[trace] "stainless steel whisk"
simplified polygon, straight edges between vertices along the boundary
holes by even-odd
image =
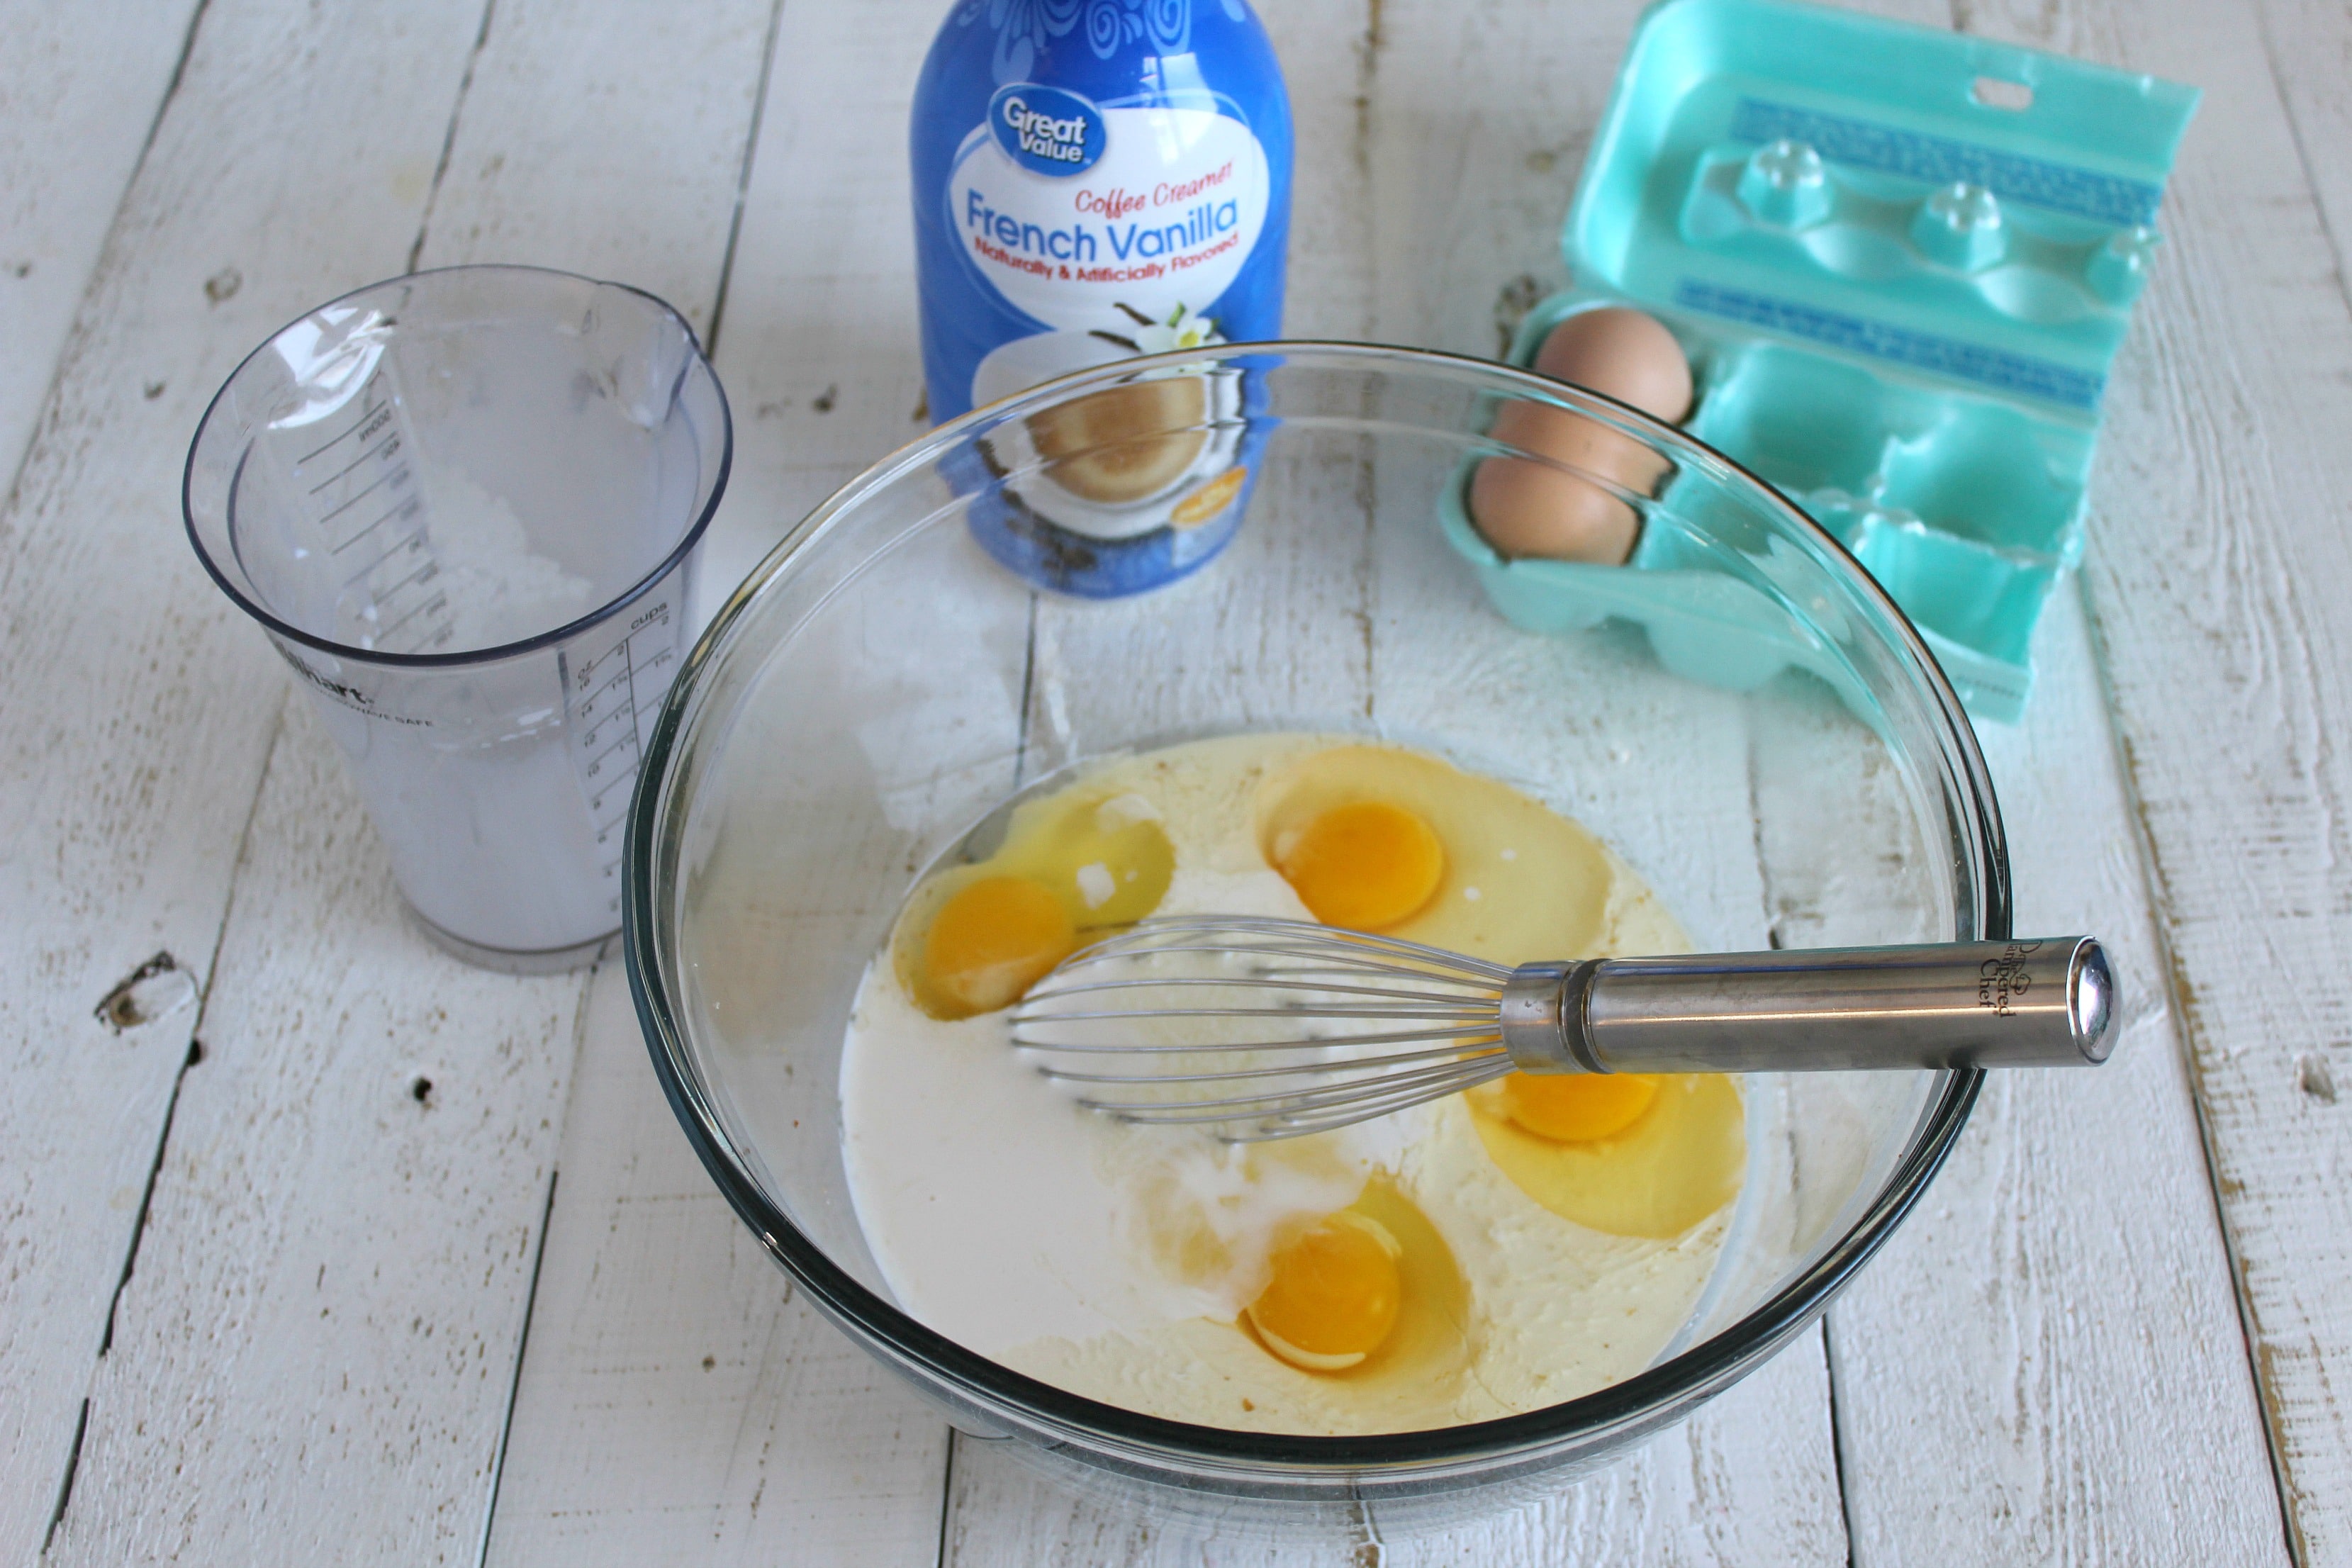
[[[1036,1054],[1046,1076],[1079,1089],[1079,1103],[1132,1122],[1200,1125],[1234,1142],[1268,1141],[1331,1130],[1468,1089],[1516,1070],[1538,1073],[1768,1072],[2098,1064],[2110,1051],[2116,1010],[2113,973],[2095,938],[1597,959],[1508,966],[1391,938],[1288,920],[1203,916],[1150,919],[1070,955],[1012,1014],[1013,1045]]]

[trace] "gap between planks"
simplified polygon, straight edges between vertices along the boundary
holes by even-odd
[[[740,151],[733,202],[706,329],[700,335],[704,354],[717,363],[726,304],[769,90],[784,0],[770,0],[751,113]],[[542,1277],[548,1237],[562,1176],[561,1158],[551,1163],[539,1223],[529,1284],[523,1295],[520,1323],[475,1558],[483,1568],[488,1565],[499,1504]],[[434,208],[456,142],[466,94],[488,37],[498,0],[486,0],[482,26],[472,51],[408,266],[413,272],[426,242]],[[616,936],[584,974],[572,1050],[575,1065],[584,1048],[589,1021],[589,998],[600,973],[609,968],[619,974],[622,961]],[[702,594],[706,603],[689,607],[697,625],[708,618],[709,600],[724,597],[723,590]]]

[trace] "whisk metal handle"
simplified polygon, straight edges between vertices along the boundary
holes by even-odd
[[[1503,1041],[1518,1067],[1534,1072],[1739,1072],[2096,1064],[2110,1053],[2118,1009],[2113,976],[2101,945],[2090,936],[1970,943],[1623,958],[1523,965],[1502,994]]]

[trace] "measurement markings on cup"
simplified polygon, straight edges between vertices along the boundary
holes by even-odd
[[[444,647],[455,634],[446,595],[435,584],[442,568],[431,547],[428,511],[415,478],[399,393],[387,367],[379,364],[354,400],[359,406],[340,430],[299,457],[292,467],[293,489],[324,537],[325,554],[352,567],[343,584],[339,617],[357,628],[363,647],[413,655]]]
[[[670,600],[666,596],[636,611],[617,629],[618,637],[585,657],[560,654],[575,766],[588,803],[593,839],[612,914],[619,913],[625,823],[642,754],[644,722],[657,710],[678,663],[677,631]]]

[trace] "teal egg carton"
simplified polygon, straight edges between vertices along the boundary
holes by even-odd
[[[2153,259],[2163,187],[2198,89],[2001,44],[1788,0],[1665,0],[1646,12],[1631,42],[1561,236],[1574,287],[1540,303],[1522,323],[1508,357],[1528,366],[1550,330],[1577,310],[1628,304],[1664,322],[1691,360],[1696,399],[1685,428],[1780,490],[1843,543],[1905,608],[1975,715],[2014,722],[2032,691],[2031,634],[2054,582],[2080,558],[2084,499],[2108,372]],[[1687,533],[1650,526],[1622,568],[1501,558],[1470,527],[1457,484],[1442,508],[1448,537],[1475,564],[1497,611],[1529,629],[1559,630],[1614,617],[1643,625],[1664,662],[1696,678],[1742,689],[1792,664],[1832,677],[1783,615],[1764,603],[1727,609],[1746,590],[1691,558]]]

